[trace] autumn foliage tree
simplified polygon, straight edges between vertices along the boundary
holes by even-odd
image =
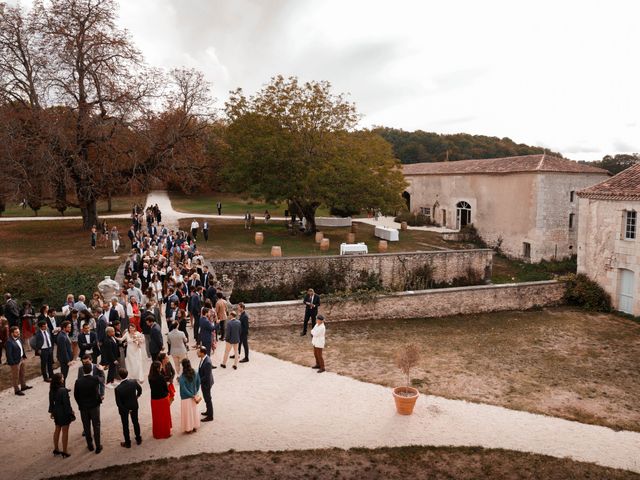
[[[393,156],[390,145],[380,137],[370,132],[353,132],[359,118],[353,103],[347,101],[344,95],[332,93],[329,82],[314,82],[300,83],[297,78],[277,76],[255,95],[248,97],[240,90],[233,92],[225,106],[229,123],[226,136],[229,160],[225,171],[230,187],[239,192],[270,201],[288,201],[306,220],[309,231],[315,231],[315,213],[320,205],[347,207],[356,211],[365,207],[389,208],[398,205],[405,184],[397,161]]]

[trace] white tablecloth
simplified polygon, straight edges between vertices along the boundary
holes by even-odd
[[[368,253],[368,246],[364,243],[352,244],[342,243],[340,247],[340,255],[366,254]]]
[[[379,238],[389,241],[399,241],[399,231],[396,229],[386,227],[382,227],[376,226],[375,228],[374,235]]]

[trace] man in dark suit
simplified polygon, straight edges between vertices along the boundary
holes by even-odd
[[[115,379],[116,371],[119,361],[119,350],[117,342],[115,338],[115,329],[112,327],[107,327],[105,341],[103,344],[101,351],[101,365],[106,366],[108,369],[106,384],[110,389],[114,387],[113,383]]]
[[[98,343],[98,349],[101,345],[103,343],[106,336],[106,329],[109,325],[109,322],[107,316],[103,311],[102,308],[97,308],[96,313],[98,317],[96,324],[96,335]],[[115,313],[117,317],[117,310]]]
[[[71,331],[71,321],[66,320],[61,323],[61,331],[58,335],[57,340],[57,351],[58,361],[60,365],[61,371],[64,377],[65,385],[68,376],[69,368],[72,362],[73,356],[71,342],[68,335]]]
[[[99,392],[99,382],[97,378],[92,375],[92,366],[85,364],[83,367],[83,376],[76,381],[74,388],[74,397],[79,407],[85,437],[89,451],[94,451],[94,444],[93,440],[95,439],[95,453],[98,454],[102,451],[102,447],[100,439],[100,410],[101,398]],[[92,435],[92,425],[93,427],[93,438]]]
[[[90,331],[90,326],[88,323],[84,323],[82,327],[82,331],[78,336],[79,355],[81,358],[85,354],[90,354],[92,358],[92,363],[96,363],[99,352],[98,345],[97,337],[96,333]]]
[[[121,446],[127,448],[131,448],[131,443],[128,420],[130,415],[133,426],[136,444],[141,445],[142,441],[138,416],[138,399],[142,393],[142,389],[138,382],[128,378],[128,371],[124,368],[120,368],[118,372],[122,382],[115,388],[115,398],[122,424],[124,437],[124,442],[121,442]]]
[[[189,311],[191,316],[193,320],[193,328],[195,341],[198,346],[200,344],[199,323],[200,315],[202,304],[201,291],[202,293],[202,287],[198,286],[191,291],[191,295],[189,299],[188,306]]]
[[[203,346],[198,349],[198,356],[200,360],[198,372],[201,382],[201,389],[206,408],[206,411],[201,414],[205,417],[201,420],[207,422],[213,420],[213,409],[211,391],[214,381],[212,370],[212,363],[206,348]]]
[[[309,288],[302,302],[305,304],[305,311],[303,329],[301,336],[306,335],[307,331],[307,326],[310,319],[312,328],[315,324],[318,312],[318,308],[320,304],[320,297],[316,294],[312,288]]]
[[[208,308],[204,308],[202,317],[199,320],[199,329],[201,344],[206,350],[207,355],[211,355],[212,342],[216,333],[216,328],[215,323],[211,321],[210,317],[211,313]]]
[[[200,278],[201,284],[203,288],[207,288],[209,286],[210,282],[209,282],[212,278],[212,277],[211,273],[210,273],[207,265],[204,265],[201,273],[200,274]]]
[[[40,355],[41,373],[45,382],[50,383],[53,376],[53,338],[48,329],[46,320],[42,320],[38,324],[39,329],[36,333],[36,355]]]
[[[146,319],[147,324],[150,328],[150,334],[149,351],[152,357],[152,361],[156,361],[159,354],[163,347],[163,340],[160,326],[154,320],[153,316],[147,316]]]
[[[10,327],[15,326],[19,326],[20,322],[20,314],[18,305],[15,299],[13,299],[10,293],[5,293],[4,297],[5,299],[4,311],[4,315],[7,319]]]
[[[244,358],[239,363],[244,363],[249,362],[248,334],[249,332],[249,319],[248,315],[245,310],[245,306],[243,302],[238,303],[239,320],[241,325],[240,336],[240,342],[238,352],[239,356],[244,348]]]
[[[217,290],[214,285],[213,279],[211,275],[209,275],[209,282],[204,285],[208,285],[204,295],[206,299],[209,299],[214,307],[217,300]]]
[[[78,379],[84,375],[83,369],[84,365],[88,364],[92,366],[92,375],[97,378],[100,384],[99,389],[100,398],[104,399],[105,391],[105,378],[104,371],[98,364],[92,363],[92,358],[90,354],[86,354],[81,357],[81,364],[78,369],[78,373],[77,378]]]
[[[23,396],[25,391],[33,387],[26,385],[25,376],[25,366],[24,361],[26,358],[26,354],[20,338],[20,329],[16,326],[11,326],[9,337],[6,344],[7,358],[8,365],[10,365],[12,374],[12,382],[14,389],[16,395]]]

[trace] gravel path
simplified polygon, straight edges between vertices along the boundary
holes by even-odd
[[[478,446],[516,450],[562,457],[640,472],[640,433],[621,431],[492,406],[421,395],[412,417],[396,415],[390,389],[358,381],[329,372],[319,374],[310,369],[252,351],[251,362],[244,364],[236,371],[230,368],[215,370],[214,403],[215,421],[202,426],[196,434],[187,435],[175,430],[169,440],[152,439],[148,385],[143,385],[140,416],[144,443],[125,450],[119,446],[122,433],[112,390],[108,389],[101,416],[104,451],[99,456],[87,451],[81,435],[80,421],[73,422],[70,431],[70,459],[51,456],[51,436],[53,425],[47,414],[47,385],[35,379],[25,397],[17,397],[9,390],[0,393],[0,414],[3,419],[3,439],[11,439],[12,458],[3,467],[3,478],[41,478],[157,458],[175,457],[203,452],[221,452],[229,450],[290,450],[333,447],[345,448],[414,445],[431,445]],[[174,425],[179,425],[179,402],[174,402],[172,410]],[[71,369],[71,384],[75,381],[76,367]],[[213,363],[219,364],[220,347]]]

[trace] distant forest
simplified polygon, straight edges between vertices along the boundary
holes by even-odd
[[[524,144],[518,144],[506,137],[502,138],[461,133],[457,134],[441,134],[430,132],[419,131],[410,132],[398,129],[383,127],[378,127],[373,130],[392,144],[395,155],[404,164],[427,162],[453,161],[468,159],[494,158],[545,153],[545,149],[540,147],[534,147]],[[546,153],[561,157],[560,153],[547,150]]]

